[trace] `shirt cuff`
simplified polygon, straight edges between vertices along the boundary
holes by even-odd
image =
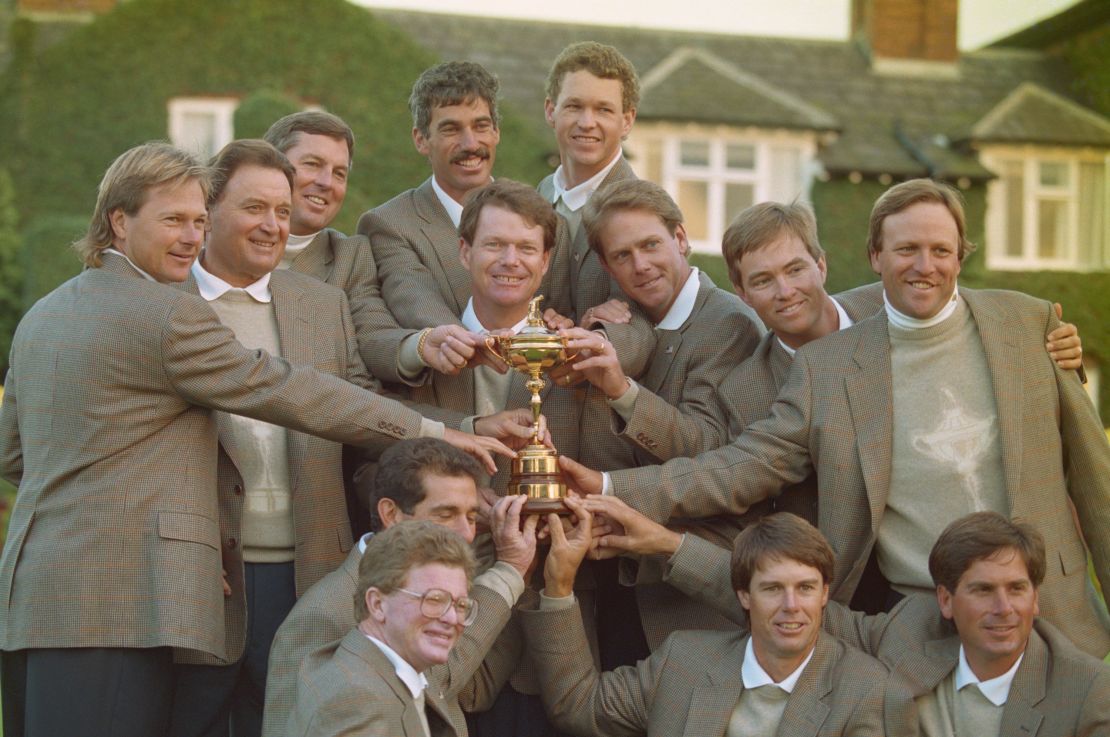
[[[564,597],[548,597],[543,589],[539,593],[540,598],[539,611],[558,611],[572,608],[575,602],[575,597],[573,593]]]
[[[422,416],[419,436],[439,439],[443,439],[445,432],[445,426],[443,422],[435,421]]]
[[[475,435],[474,426],[479,417],[475,416],[464,417],[459,426],[460,431],[470,434]]]
[[[508,563],[497,561],[491,567],[474,579],[474,584],[480,584],[496,592],[506,603],[509,608],[513,607],[525,589],[525,582],[519,572]]]
[[[606,496],[613,495],[611,477],[609,472],[603,472],[602,476],[603,480],[601,494]]]
[[[626,377],[628,384],[628,388],[619,398],[612,400],[607,400],[609,405],[626,423],[630,421],[633,413],[635,402],[639,392],[639,387],[637,383],[630,378]]]
[[[398,374],[403,378],[411,381],[418,379],[426,367],[418,351],[420,332],[408,336],[401,341],[398,352],[397,363]]]

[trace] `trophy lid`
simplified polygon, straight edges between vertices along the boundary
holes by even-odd
[[[526,319],[526,323],[513,338],[515,339],[532,341],[538,338],[550,337],[560,340],[558,334],[548,329],[545,324],[539,310],[539,304],[544,299],[542,295],[538,295],[529,302],[529,311]]]

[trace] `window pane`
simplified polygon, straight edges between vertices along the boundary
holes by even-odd
[[[1062,200],[1038,200],[1038,256],[1045,259],[1058,259],[1064,256],[1067,237],[1067,203]]]
[[[1024,253],[1024,165],[1023,161],[1009,161],[1003,163],[1001,168],[1002,184],[1005,194],[1004,198],[1005,206],[1005,228],[1004,237],[1005,255],[1019,259]]]
[[[216,128],[217,122],[215,114],[203,112],[187,112],[182,115],[182,145],[205,160],[216,153],[215,148]]]
[[[678,195],[677,202],[685,218],[685,224],[688,236],[692,240],[708,240],[708,185],[704,182],[681,180],[678,185]]]
[[[643,176],[648,180],[657,183],[662,183],[662,142],[658,139],[650,139],[645,142],[644,150],[645,154],[643,163],[644,167]]]
[[[771,200],[779,202],[789,202],[801,196],[802,192],[801,159],[801,153],[797,148],[777,146],[771,148],[770,175],[770,189],[769,196]]]
[[[1079,166],[1078,209],[1079,228],[1078,237],[1079,262],[1083,264],[1099,268],[1110,261],[1108,250],[1108,205],[1106,183],[1106,167],[1100,163],[1083,163]]]
[[[731,169],[754,169],[755,165],[755,150],[754,145],[731,143],[726,146],[726,166]]]
[[[1068,168],[1066,164],[1062,162],[1040,162],[1039,166],[1040,176],[1040,185],[1048,187],[1060,187],[1067,186],[1068,182]]]
[[[754,204],[754,187],[750,184],[728,183],[725,189],[725,206],[723,230],[727,227],[730,222],[744,209]]]
[[[709,143],[706,141],[680,141],[680,161],[683,166],[708,166],[710,153],[709,148]]]

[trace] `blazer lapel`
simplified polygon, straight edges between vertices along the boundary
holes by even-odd
[[[1045,717],[1036,707],[1046,696],[1049,660],[1048,648],[1034,628],[1031,634],[1022,661],[1015,675],[1003,712],[1000,734],[1030,737],[1037,733]]]
[[[958,635],[954,634],[948,637],[923,643],[924,658],[917,656],[912,649],[907,648],[902,659],[891,665],[891,671],[897,670],[907,675],[913,685],[915,695],[921,695],[936,688],[955,668],[958,662],[960,643]],[[900,661],[912,659],[912,667],[900,667]]]
[[[441,273],[446,276],[447,285],[455,300],[455,312],[461,315],[471,294],[470,276],[459,264],[459,245],[457,230],[434,191],[431,177],[417,189],[414,195],[417,213],[422,220],[421,230],[428,241],[439,262]]]
[[[344,638],[340,646],[348,650],[367,663],[372,670],[377,673],[404,705],[401,722],[405,735],[423,736],[423,727],[418,714],[412,694],[396,674],[394,666],[379,648],[357,629],[353,629]]]
[[[297,272],[312,276],[324,282],[330,277],[334,266],[334,250],[332,242],[330,229],[324,229],[318,233],[312,241],[292,262],[290,269]]]
[[[1013,336],[1020,331],[1007,329],[1005,311],[992,304],[988,296],[972,290],[961,290],[960,294],[967,304],[976,323],[990,372],[997,413],[1007,493],[1012,516],[1020,516],[1022,499],[1020,495],[1022,470],[1023,377],[1021,351]]]
[[[803,672],[787,701],[783,716],[776,734],[785,737],[815,737],[828,716],[830,709],[827,700],[833,688],[832,670],[835,664],[836,648],[830,636],[821,632],[818,638],[812,659]]]
[[[675,330],[656,329],[656,347],[642,382],[645,387],[654,392],[658,393],[666,380],[673,362],[679,351],[686,332],[694,325],[696,318],[708,299],[710,291],[714,286],[704,272],[699,272],[699,287],[691,313],[681,326]]]
[[[860,323],[854,359],[859,369],[844,379],[862,469],[871,513],[872,532],[877,532],[889,490],[892,456],[892,383],[889,340],[885,313]]]
[[[736,644],[729,650],[721,654],[719,661],[710,664],[701,680],[691,691],[690,702],[683,735],[690,737],[701,737],[706,734],[723,735],[743,690],[741,672],[747,638],[737,638]]]
[[[279,336],[279,346],[283,358],[293,364],[312,366],[314,358],[311,343],[312,327],[310,321],[312,316],[307,314],[301,303],[305,291],[291,279],[286,279],[284,272],[276,271],[272,274],[270,284]],[[304,467],[307,439],[302,433],[288,431],[287,436],[289,464],[290,488],[295,492],[299,483],[300,468]]]

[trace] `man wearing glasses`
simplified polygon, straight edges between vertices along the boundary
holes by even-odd
[[[459,535],[427,521],[403,521],[372,537],[360,562],[358,591],[354,600],[355,625],[335,647],[326,647],[309,654],[299,672],[295,706],[288,725],[287,735],[389,734],[399,737],[453,737],[468,734],[458,695],[467,683],[449,679],[446,669],[433,667],[446,663],[465,626],[474,624],[468,635],[468,657],[474,667],[461,669],[467,674],[474,671],[509,618],[509,608],[500,608],[496,617],[479,616],[478,603],[467,595],[476,564],[469,546]],[[525,525],[533,541],[535,522]]]

